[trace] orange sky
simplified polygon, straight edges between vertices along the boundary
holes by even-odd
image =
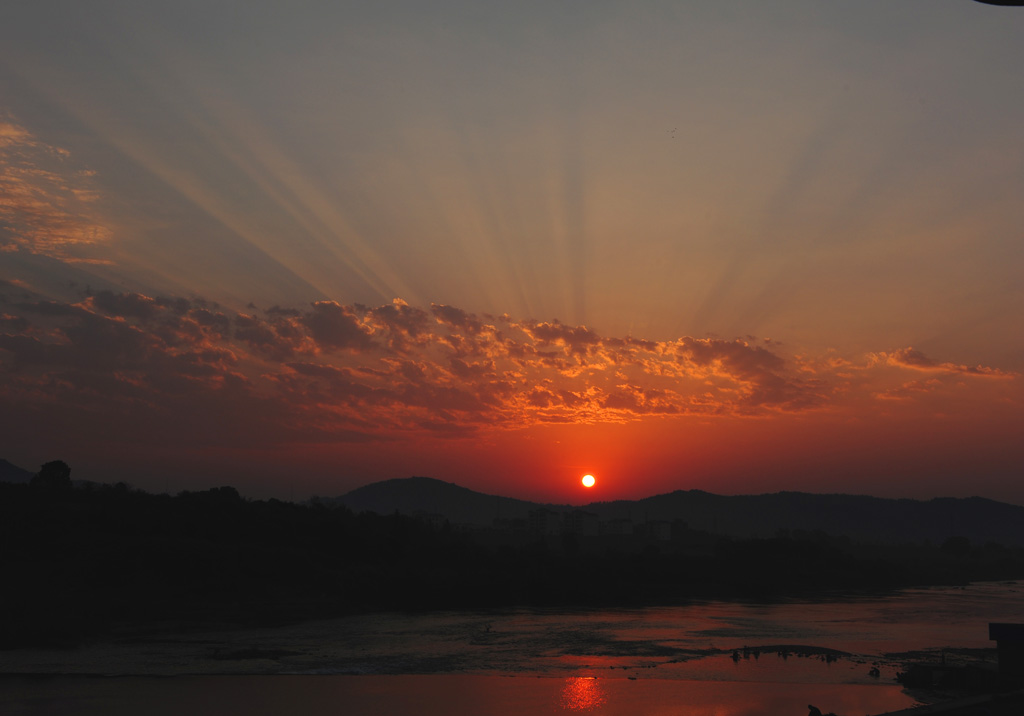
[[[348,3],[290,9],[263,2],[154,6],[103,1],[6,7],[0,26],[0,394],[4,402],[2,457],[33,470],[48,459],[66,459],[79,477],[172,490],[230,483],[255,496],[336,495],[373,480],[424,474],[489,492],[552,501],[629,498],[690,487],[725,493],[798,490],[924,497],[977,494],[1023,503],[1024,347],[1024,165],[1023,11],[958,0],[924,0],[836,7],[796,0],[735,12],[717,3],[591,3],[580,9],[529,3],[488,9],[447,2],[386,8]],[[594,491],[578,487],[584,471],[598,476]]]

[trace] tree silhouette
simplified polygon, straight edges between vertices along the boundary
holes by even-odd
[[[33,487],[47,489],[70,489],[72,485],[70,477],[71,468],[64,461],[56,460],[42,464],[40,471],[32,478],[30,485]]]

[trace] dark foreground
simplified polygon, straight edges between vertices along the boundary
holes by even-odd
[[[1024,692],[1017,691],[1011,693],[974,696],[886,713],[881,716],[1019,716],[1024,713]]]
[[[0,594],[0,648],[76,645],[110,633],[178,631],[225,626],[266,626],[373,611],[410,611],[512,607],[672,605],[696,599],[771,600],[786,597],[824,596],[831,592],[879,592],[917,585],[1024,578],[1024,550],[992,544],[977,546],[960,537],[939,545],[863,545],[821,533],[785,532],[772,539],[737,540],[676,526],[669,540],[591,540],[578,536],[513,535],[506,539],[401,515],[355,514],[343,507],[245,500],[229,487],[172,496],[146,494],[121,485],[54,489],[0,483],[0,569],[5,587]]]

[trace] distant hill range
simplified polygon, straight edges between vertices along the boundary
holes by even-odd
[[[3,459],[0,459],[0,482],[17,483],[27,483],[31,481],[34,473],[19,467]]]
[[[819,531],[865,543],[891,544],[917,542],[941,543],[953,536],[965,537],[975,544],[993,542],[1024,547],[1024,507],[981,498],[939,498],[926,501],[837,494],[816,494],[793,492],[738,496],[723,496],[697,490],[677,491],[634,501],[597,502],[582,506],[544,504],[480,493],[450,483],[423,476],[372,483],[329,501],[342,504],[357,512],[439,515],[455,525],[490,527],[497,520],[529,520],[531,512],[543,509],[558,512],[585,511],[596,515],[601,522],[629,520],[636,526],[652,522],[684,522],[692,529],[738,538],[773,537],[781,530]]]

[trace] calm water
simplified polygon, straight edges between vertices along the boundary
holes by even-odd
[[[195,634],[153,642],[96,645],[74,652],[10,652],[0,654],[0,670],[8,674],[52,674],[48,677],[0,679],[0,712],[22,714],[234,713],[367,714],[601,714],[717,716],[807,714],[807,703],[840,714],[873,714],[913,706],[918,700],[893,681],[898,667],[910,651],[944,652],[948,661],[978,657],[967,650],[991,648],[986,627],[990,621],[1024,621],[1024,583],[1006,583],[908,591],[883,598],[769,604],[701,603],[682,607],[564,612],[523,611],[361,616],[264,631]],[[101,674],[117,678],[84,678],[73,674]]]

